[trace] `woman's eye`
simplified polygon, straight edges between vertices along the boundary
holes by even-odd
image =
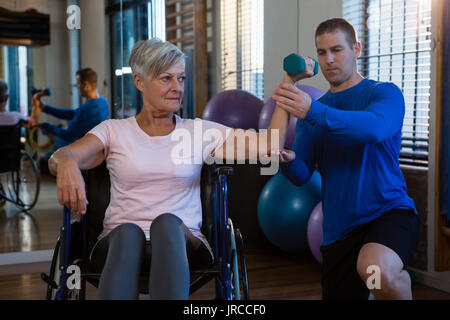
[[[179,78],[179,82],[182,83],[186,80],[186,77],[184,76],[180,77]]]
[[[170,81],[170,77],[168,76],[166,76],[160,79],[165,82],[166,82]]]

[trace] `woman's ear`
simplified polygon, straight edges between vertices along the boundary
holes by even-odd
[[[144,88],[144,80],[140,74],[134,74],[133,76],[133,80],[136,87],[139,91],[143,92]]]

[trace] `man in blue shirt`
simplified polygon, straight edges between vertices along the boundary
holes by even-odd
[[[64,129],[48,123],[42,123],[41,126],[45,131],[62,139],[63,141],[59,147],[67,145],[84,136],[90,130],[98,124],[109,118],[109,106],[107,100],[99,95],[97,88],[97,75],[95,71],[90,68],[86,68],[77,71],[76,76],[76,85],[82,97],[86,98],[86,102],[80,107],[76,109],[56,108],[46,104],[42,103],[40,99],[43,95],[43,91],[39,92],[34,95],[32,103],[35,107],[34,114],[34,118],[37,120],[41,111],[58,118],[70,121],[68,127]]]
[[[317,101],[291,84],[284,83],[274,90],[274,98],[277,102],[277,112],[293,113],[298,119],[293,149],[282,151],[282,172],[297,186],[307,182],[317,167],[322,177],[323,225],[323,243],[321,250],[323,256],[322,277],[323,299],[368,299],[371,291],[375,299],[412,299],[411,280],[405,268],[418,243],[419,225],[418,215],[413,200],[407,195],[406,184],[398,163],[405,105],[402,93],[395,84],[379,82],[363,78],[357,71],[357,59],[361,52],[361,45],[357,40],[353,26],[345,20],[340,18],[327,20],[318,26],[315,37],[319,63],[324,76],[330,84],[330,90]]]

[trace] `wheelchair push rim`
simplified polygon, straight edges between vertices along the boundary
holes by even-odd
[[[30,210],[36,205],[40,190],[40,177],[39,170],[34,160],[26,152],[22,151],[19,171],[10,172],[7,176],[7,188],[9,195],[6,199],[12,202],[22,209]]]

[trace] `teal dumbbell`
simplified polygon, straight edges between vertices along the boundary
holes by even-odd
[[[297,54],[293,53],[288,56],[284,58],[283,67],[284,71],[288,73],[290,75],[294,75],[294,76],[302,73],[305,71],[306,63],[305,59]],[[314,74],[315,76],[318,72],[319,66],[317,61],[309,57],[310,59],[314,61],[315,64],[314,69]]]
[[[33,95],[39,92],[43,91],[43,96],[51,96],[52,92],[50,88],[41,89],[33,88],[32,89],[32,95]]]

